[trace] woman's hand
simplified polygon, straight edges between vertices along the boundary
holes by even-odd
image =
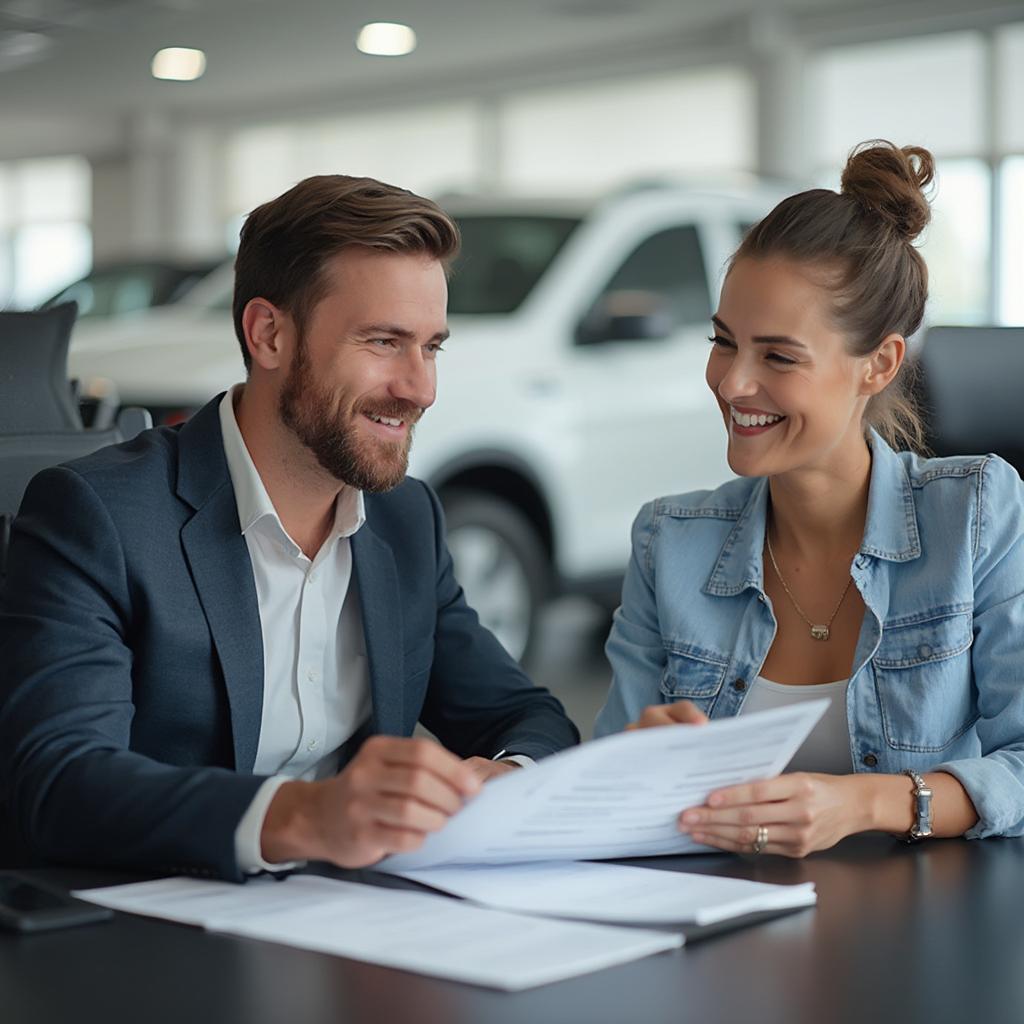
[[[626,730],[640,729],[672,724],[680,724],[703,725],[709,721],[708,717],[691,702],[686,700],[673,703],[647,706],[637,721],[627,725]]]
[[[765,780],[730,787],[710,793],[706,805],[685,810],[679,818],[681,831],[689,833],[696,842],[736,853],[766,852],[801,858],[812,852],[829,848],[848,835],[870,828],[870,803],[858,777],[796,772]],[[760,852],[753,850],[760,825],[767,829],[767,838]]]

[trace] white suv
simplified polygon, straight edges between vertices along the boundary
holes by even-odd
[[[761,218],[778,196],[763,190],[706,190],[654,184],[614,194],[599,203],[464,201],[445,203],[459,222],[465,244],[450,281],[450,339],[439,366],[439,400],[418,425],[410,470],[437,489],[447,512],[450,548],[469,601],[512,653],[521,657],[529,648],[538,607],[550,596],[566,591],[585,592],[614,605],[629,552],[629,524],[642,503],[660,494],[715,486],[728,477],[723,425],[704,380],[709,320],[724,267],[746,227]],[[75,328],[69,369],[88,389],[93,379],[112,379],[122,403],[152,408],[156,423],[192,410],[244,375],[230,316],[232,273],[225,265],[176,304],[120,324]]]

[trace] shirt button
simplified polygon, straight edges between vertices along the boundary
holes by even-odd
[[[741,692],[745,691],[747,685],[745,680],[741,678],[737,678],[733,683],[733,687],[735,691]]]
[[[316,750],[318,746],[318,742],[315,740],[310,740],[307,745],[307,750],[312,751]]]
[[[876,767],[878,763],[878,759],[876,755],[872,753],[868,753],[862,759],[864,765],[870,768]]]
[[[317,579],[317,573],[312,571],[308,573],[307,580],[310,584],[314,584]]]
[[[316,682],[318,678],[318,674],[315,669],[308,670],[306,675],[308,680],[311,682]]]

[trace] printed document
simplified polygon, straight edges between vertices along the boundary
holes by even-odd
[[[434,895],[372,886],[309,875],[295,875],[282,882],[257,878],[244,885],[180,878],[77,891],[78,898],[117,910],[201,926],[209,930],[256,938],[419,973],[505,990],[518,990],[567,978],[680,947],[684,942],[681,934],[515,915]]]
[[[484,789],[415,852],[385,858],[376,869],[394,873],[442,865],[493,864],[551,860],[594,860],[709,851],[678,831],[677,819],[684,809],[702,804],[712,790],[779,774],[829,706],[828,698],[695,726],[671,725],[613,735],[558,753],[526,769],[509,772],[487,783]]]
[[[741,879],[603,863],[555,861],[499,865],[452,866],[403,871],[401,876],[483,905],[523,913],[624,924],[676,927],[689,924],[705,926],[747,914],[813,905],[817,901],[813,883],[774,885]]]

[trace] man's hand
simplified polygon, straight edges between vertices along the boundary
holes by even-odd
[[[752,852],[759,825],[767,829],[767,842],[762,851],[800,858],[812,852],[829,848],[846,836],[870,827],[866,811],[867,803],[858,776],[794,772],[771,779],[730,787],[710,793],[706,805],[685,810],[679,818],[681,831],[689,833],[696,842],[733,852]]]
[[[480,782],[485,782],[490,779],[520,767],[516,762],[501,760],[496,761],[480,757],[474,756],[463,761],[474,773]]]
[[[370,865],[388,854],[411,851],[419,847],[429,833],[439,830],[482,785],[473,767],[431,740],[376,736],[367,740],[347,767],[335,777],[317,782],[288,782],[281,786],[268,808],[261,836],[262,856],[272,864],[301,859],[329,861],[342,867],[355,868]]]
[[[637,721],[626,725],[627,730],[641,729],[671,724],[680,724],[703,725],[709,721],[708,717],[691,702],[686,700],[682,700],[674,703],[654,705],[646,707]]]

